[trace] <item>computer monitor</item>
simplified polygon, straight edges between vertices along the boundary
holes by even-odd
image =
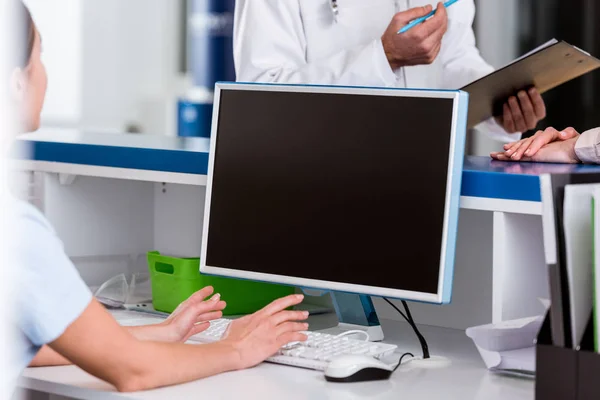
[[[201,273],[335,291],[435,303],[449,303],[451,296],[461,179],[465,140],[468,96],[459,91],[222,83],[216,85],[201,254]]]

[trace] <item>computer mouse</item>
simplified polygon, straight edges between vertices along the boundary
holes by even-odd
[[[358,382],[382,380],[389,379],[393,371],[393,367],[386,364],[370,356],[364,355],[343,355],[331,360],[325,371],[325,377],[327,381],[334,382]]]

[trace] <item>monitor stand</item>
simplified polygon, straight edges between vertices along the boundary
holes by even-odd
[[[351,294],[339,292],[330,292],[339,323],[337,327],[326,329],[322,331],[331,334],[337,334],[352,330],[360,330],[368,333],[370,341],[381,341],[385,338],[374,306],[370,297],[366,295]]]

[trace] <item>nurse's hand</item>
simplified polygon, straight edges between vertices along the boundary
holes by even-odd
[[[405,66],[429,64],[433,63],[440,51],[442,39],[447,29],[448,23],[446,8],[439,2],[435,15],[423,23],[414,27],[406,32],[401,34],[396,34],[399,30],[413,20],[420,17],[424,16],[432,10],[432,6],[430,5],[410,9],[396,14],[381,39],[386,56],[392,69],[396,69]]]
[[[239,360],[238,369],[250,368],[260,363],[277,352],[281,346],[297,341],[304,341],[308,338],[302,332],[308,330],[308,324],[301,322],[308,318],[308,311],[290,311],[285,309],[300,303],[303,299],[303,295],[291,295],[274,301],[258,312],[232,321],[220,343],[230,345],[239,354]]]
[[[210,321],[222,317],[222,310],[226,307],[226,303],[220,299],[219,293],[212,295],[214,291],[213,287],[209,286],[196,292],[178,306],[172,314],[162,323],[157,326],[157,332],[154,332],[150,340],[168,342],[184,342],[194,335],[202,332],[210,327]],[[139,335],[135,335],[139,339]]]
[[[524,132],[534,129],[539,121],[546,117],[546,109],[544,101],[538,91],[534,88],[519,91],[516,96],[511,96],[503,106],[503,115],[497,118],[497,122],[509,133]]]

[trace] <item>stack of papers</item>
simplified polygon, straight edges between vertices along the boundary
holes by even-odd
[[[474,342],[487,368],[493,371],[523,374],[530,376],[535,372],[535,340],[543,321],[543,316],[537,316],[475,327],[467,329],[466,333]]]

